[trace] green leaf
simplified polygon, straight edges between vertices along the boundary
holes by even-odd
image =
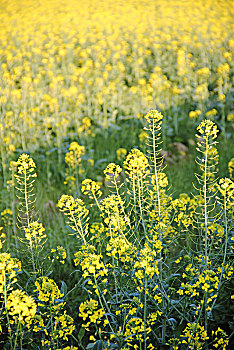
[[[80,342],[81,342],[85,334],[85,328],[83,327],[81,327],[78,334],[78,338]]]

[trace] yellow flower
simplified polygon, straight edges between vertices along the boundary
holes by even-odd
[[[98,302],[95,300],[91,298],[91,299],[81,303],[79,309],[79,316],[83,318],[84,321],[89,321],[92,323],[100,323],[100,319],[103,317],[104,313],[103,309],[101,308],[98,309]]]
[[[17,281],[16,277],[17,273],[21,271],[21,263],[18,259],[10,257],[12,256],[8,253],[0,253],[0,294],[4,292],[5,288],[10,289],[11,285]]]
[[[234,183],[231,179],[227,178],[221,178],[216,185],[220,193],[224,196],[228,197],[233,198],[234,194]]]
[[[31,173],[35,170],[36,166],[32,158],[28,157],[30,156],[26,154],[22,154],[19,158],[17,162],[17,170],[18,174],[22,174]],[[35,173],[34,176],[36,176]]]
[[[127,150],[124,148],[120,148],[116,150],[116,154],[118,161],[122,161],[125,157],[127,153]]]
[[[100,186],[94,181],[90,179],[84,179],[82,183],[82,187],[81,189],[82,193],[89,196],[89,198],[93,199],[94,198],[99,198],[102,194],[101,189],[100,191]]]
[[[65,162],[72,168],[74,168],[79,165],[81,161],[81,157],[85,154],[85,148],[84,146],[80,146],[77,142],[72,142],[70,145],[69,150],[70,151],[66,153],[65,158]]]
[[[114,163],[111,163],[105,168],[104,173],[108,180],[111,180],[113,178],[116,180],[118,178],[122,171],[122,168],[118,165]]]
[[[132,149],[126,158],[126,160],[124,162],[124,166],[128,173],[130,178],[137,177],[137,176],[142,177],[147,174],[149,173],[148,167],[149,169],[149,163],[147,158],[140,150],[136,149]]]
[[[233,178],[234,166],[234,158],[233,158],[229,161],[228,166],[229,173],[231,180]]]
[[[36,289],[33,291],[38,293],[38,298],[40,302],[39,305],[44,306],[47,302],[51,304],[56,304],[63,296],[54,280],[47,277],[40,277],[36,280],[35,285]]]
[[[214,139],[217,137],[218,131],[217,126],[210,120],[203,120],[197,128],[197,129],[199,133],[198,135],[195,135],[199,138],[204,138],[205,140],[209,138],[210,136],[213,140]]]
[[[145,118],[150,125],[152,122],[160,124],[162,123],[163,115],[159,112],[156,110],[150,110],[145,116]]]
[[[6,307],[8,310],[9,315],[12,316],[12,323],[17,323],[19,322],[23,324],[30,324],[36,313],[37,307],[36,303],[32,297],[25,295],[27,294],[23,291],[18,289],[13,291],[9,294],[7,298]]]
[[[30,243],[30,245],[34,245],[36,246],[39,244],[43,244],[45,243],[44,238],[48,237],[44,233],[45,230],[42,224],[36,221],[34,221],[29,224],[29,227],[25,227],[24,229],[25,233],[25,237]]]

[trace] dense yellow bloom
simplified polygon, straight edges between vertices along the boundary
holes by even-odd
[[[143,284],[142,280],[146,278],[153,278],[154,275],[158,275],[159,273],[158,266],[158,262],[156,259],[156,254],[157,254],[155,250],[152,250],[146,243],[145,247],[140,250],[138,260],[134,263],[135,275],[138,279],[141,285],[142,284]]]
[[[201,115],[202,112],[199,110],[193,110],[195,111],[190,111],[189,114],[189,118],[194,119],[192,118],[196,118]]]
[[[217,115],[218,111],[217,113],[217,110],[213,108],[213,109],[206,112],[206,117],[211,117]]]
[[[16,278],[17,274],[21,271],[21,263],[18,259],[10,257],[12,256],[8,253],[0,253],[0,293],[4,293],[5,288],[8,289],[10,288],[11,284],[15,283],[17,279]]]
[[[127,241],[125,237],[117,236],[119,237],[111,238],[106,248],[107,254],[107,255],[112,256],[116,259],[118,259],[122,262],[132,262],[134,253],[136,251],[136,247],[134,247],[131,243]]]
[[[160,124],[161,125],[163,117],[163,115],[159,112],[156,110],[150,110],[145,116],[145,118],[149,124],[153,122],[156,123]]]
[[[86,301],[82,303],[81,304],[79,308],[79,316],[83,318],[84,321],[87,321],[87,324],[84,326],[88,327],[90,323],[95,323],[99,324],[102,317],[103,317],[104,313],[103,309],[102,308],[98,308],[98,302],[95,300],[91,298],[91,299]]]
[[[207,334],[207,332],[204,327],[197,323],[188,323],[181,336],[182,342],[182,344],[186,344],[188,349],[195,350],[202,350],[205,343],[209,338]]]
[[[114,195],[110,195],[102,200],[100,206],[101,211],[101,215],[104,219],[104,223],[108,226],[109,229],[114,231],[115,232],[119,231],[122,232],[130,222],[129,216],[125,215],[123,208],[124,208],[124,202],[121,197],[121,196],[112,194]]]
[[[168,179],[165,173],[161,172],[160,171],[157,175],[157,180],[159,187],[167,187],[168,185]],[[156,179],[155,175],[152,175],[151,180],[154,187],[153,186],[154,191],[157,191],[156,186]]]
[[[67,216],[69,220],[68,223],[71,228],[77,233],[78,237],[81,237],[84,242],[85,243],[86,243],[85,236],[87,235],[88,229],[89,211],[82,200],[78,198],[76,200],[74,197],[67,195],[62,195],[60,199],[59,200],[57,205],[61,212],[62,212]]]
[[[81,160],[81,158],[85,153],[85,147],[80,145],[76,142],[72,142],[70,145],[68,154],[67,152],[65,156],[65,161],[71,168],[75,168],[76,167],[80,164]]]
[[[39,277],[35,283],[35,285],[36,289],[34,291],[38,293],[38,298],[41,303],[39,304],[42,306],[46,303],[48,302],[53,304],[57,304],[56,303],[57,300],[62,298],[63,296],[54,280],[47,277]]]
[[[12,317],[12,323],[16,323],[20,322],[22,324],[30,324],[36,313],[37,307],[36,303],[32,297],[25,295],[27,294],[23,291],[18,289],[13,291],[9,294],[7,298],[6,307],[10,316]]]
[[[227,178],[221,178],[216,185],[220,193],[224,196],[232,198],[234,197],[234,183],[231,179]]]
[[[19,158],[17,162],[17,173],[20,174],[33,173],[36,167],[36,166],[32,158],[28,157],[30,156],[26,154],[22,154]],[[36,176],[35,173],[34,176]]]
[[[116,105],[124,116],[134,115],[141,118],[137,111],[147,109],[149,105],[157,105],[161,109],[168,110],[178,102],[178,96],[183,101],[205,102],[206,95],[213,97],[214,91],[208,91],[207,84],[213,82],[216,73],[223,81],[218,84],[217,98],[224,99],[231,86],[230,81],[233,41],[230,37],[232,29],[232,14],[229,10],[233,3],[229,0],[222,2],[215,0],[199,1],[157,0],[150,0],[146,3],[142,0],[110,0],[100,3],[96,0],[76,1],[51,0],[49,3],[43,0],[37,5],[31,0],[22,0],[20,6],[18,0],[7,0],[0,15],[0,51],[2,80],[0,95],[0,102],[3,106],[3,118],[0,129],[4,127],[3,138],[8,153],[18,148],[34,150],[37,145],[50,144],[55,133],[59,145],[72,129],[80,135],[90,135],[95,124],[105,129],[116,120]],[[157,18],[152,27],[152,18]],[[217,56],[217,48],[221,54]]]
[[[74,323],[74,321],[72,317],[68,315],[66,311],[63,312],[63,313],[59,315],[54,318],[53,332],[50,333],[51,338],[55,340],[60,338],[64,340],[68,340],[68,336],[71,335],[75,328]]]
[[[34,221],[28,225],[30,226],[24,228],[25,234],[25,238],[29,241],[31,246],[35,245],[36,246],[39,244],[43,244],[45,243],[44,239],[47,237],[45,233],[44,232],[45,230],[42,224],[37,221]]]
[[[11,225],[12,217],[12,210],[10,209],[6,209],[2,211],[1,214],[1,218],[4,224],[4,226],[9,226]]]
[[[76,266],[80,264],[82,268],[83,273],[83,277],[86,278],[89,276],[97,278],[106,276],[108,273],[108,271],[103,261],[102,260],[103,256],[94,252],[89,252],[89,249],[84,252],[80,252],[75,253],[75,257],[74,262]]]
[[[215,337],[213,341],[213,347],[216,349],[222,348],[220,349],[225,350],[227,347],[229,343],[229,338],[225,331],[223,331],[219,326],[218,329],[215,331],[212,330],[212,336]]]
[[[134,342],[135,339],[141,342],[142,344],[143,340],[143,333],[145,328],[144,327],[144,322],[141,318],[137,317],[133,317],[127,322],[126,327],[124,334],[125,337],[128,337],[128,344],[129,346],[133,345],[131,344],[132,340]],[[146,330],[147,334],[148,333],[151,331],[150,327],[147,327]],[[137,347],[133,348],[136,349],[137,349]]]
[[[199,133],[198,135],[195,135],[199,138],[204,138],[205,140],[209,138],[215,139],[217,137],[218,131],[217,126],[210,120],[203,120],[197,128],[197,129]]]
[[[113,178],[116,180],[118,178],[122,171],[122,168],[118,165],[114,163],[111,163],[105,168],[104,173],[108,180],[111,180]]]
[[[88,215],[88,211],[85,207],[84,202],[80,199],[74,199],[74,197],[67,195],[62,195],[58,202],[57,206],[65,215],[69,216],[77,213],[82,214],[86,217]]]
[[[82,193],[89,196],[89,198],[93,199],[98,198],[102,195],[102,193],[100,189],[101,187],[94,181],[90,179],[84,179],[82,183],[82,187],[81,189]]]
[[[148,173],[149,173],[149,163],[147,158],[140,150],[136,149],[132,149],[128,155],[127,156],[125,161],[124,162],[124,166],[128,173],[130,178],[138,177],[142,177]]]

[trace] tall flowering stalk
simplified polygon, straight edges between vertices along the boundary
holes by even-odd
[[[21,214],[18,219],[21,224],[23,228],[27,227],[29,228],[35,206],[35,195],[33,192],[33,185],[37,176],[35,170],[36,166],[32,158],[31,158],[26,154],[22,154],[19,158],[17,162],[17,172],[15,175],[16,180],[18,185],[17,190],[19,191],[19,195],[17,196],[20,201],[20,206],[19,210]]]
[[[26,235],[26,239],[29,243],[29,248],[31,255],[33,270],[35,274],[37,270],[37,264],[31,234],[33,218],[35,214],[35,200],[34,185],[35,179],[37,175],[35,171],[36,166],[34,160],[26,154],[22,154],[19,158],[16,164],[17,166],[17,170],[15,174],[16,181],[18,186],[15,188],[19,191],[17,196],[20,202],[18,219],[20,227]]]
[[[163,210],[161,201],[160,192],[160,186],[162,182],[161,180],[162,176],[161,176],[163,169],[163,158],[161,154],[161,150],[160,146],[162,142],[161,139],[161,128],[162,124],[163,116],[162,114],[155,110],[151,110],[146,114],[145,118],[147,122],[147,126],[145,128],[148,133],[147,141],[148,151],[151,168],[152,181],[155,186],[156,194],[156,201],[154,201],[154,210],[158,218],[159,234],[159,240],[162,240],[161,222],[162,220],[162,210]],[[159,272],[162,278],[162,271]]]
[[[205,242],[205,270],[208,266],[208,226],[212,218],[211,214],[214,208],[214,204],[211,199],[214,197],[214,193],[212,190],[216,181],[214,178],[215,168],[217,161],[216,149],[214,146],[218,143],[214,141],[217,137],[218,131],[217,127],[212,121],[208,120],[203,120],[200,124],[197,129],[198,133],[197,132],[196,136],[198,140],[197,147],[197,151],[201,154],[196,160],[200,168],[201,174],[196,174],[196,177],[201,188],[199,190],[199,195],[203,198],[205,206],[201,207],[201,212],[198,216],[198,224],[204,224]]]
[[[162,232],[163,228],[165,225],[163,222],[163,213],[165,210],[165,203],[162,188],[168,185],[166,176],[163,172],[164,168],[163,164],[164,158],[161,153],[161,147],[162,142],[161,137],[161,132],[163,116],[161,113],[156,110],[151,110],[146,114],[145,118],[147,122],[147,126],[145,128],[148,134],[147,140],[148,154],[150,164],[151,176],[151,184],[153,188],[153,191],[150,191],[153,204],[153,211],[155,217],[152,222],[153,226],[158,223],[158,239],[161,244],[163,239]],[[163,290],[163,277],[162,254],[162,250],[160,250],[159,273],[161,287]],[[165,318],[162,329],[162,342],[165,342],[166,331]],[[164,299],[163,304],[163,309],[165,306]]]
[[[217,138],[218,130],[216,124],[209,120],[203,120],[197,128],[197,132],[196,136],[198,140],[197,145],[197,150],[200,154],[196,161],[200,168],[201,174],[196,174],[196,177],[201,188],[198,188],[199,194],[203,199],[203,205],[200,206],[201,211],[198,215],[198,220],[197,225],[202,229],[204,233],[204,237],[202,237],[204,242],[204,253],[205,257],[204,268],[204,272],[205,276],[208,272],[209,262],[209,239],[208,230],[209,226],[213,221],[215,217],[211,215],[215,207],[215,203],[213,202],[214,192],[214,185],[216,181],[214,177],[215,172],[215,168],[217,161],[217,155],[215,146],[217,142],[214,140]],[[208,320],[207,305],[207,301],[208,297],[207,288],[205,288],[204,299],[204,315],[205,329],[207,332]]]
[[[26,154],[22,154],[18,160],[15,164],[17,168],[15,175],[16,181],[18,186],[16,187],[18,191],[19,195],[17,196],[20,202],[18,219],[20,228],[23,230],[24,236],[19,238],[20,241],[27,246],[27,248],[30,252],[33,270],[34,274],[42,274],[42,259],[41,252],[43,249],[47,237],[45,233],[45,230],[42,224],[35,220],[35,203],[36,199],[34,191],[34,185],[35,179],[37,175],[35,171],[36,167],[35,162]]]

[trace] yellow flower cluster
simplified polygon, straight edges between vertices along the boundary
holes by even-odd
[[[3,227],[0,226],[0,249],[1,251],[4,242],[5,234],[3,231],[2,233]]]
[[[78,237],[82,237],[81,238],[86,244],[85,236],[87,235],[88,229],[89,211],[82,200],[78,198],[76,199],[72,196],[66,195],[62,195],[60,199],[59,200],[57,205],[60,211],[62,212],[68,217],[69,221],[68,223],[71,228],[77,233]]]
[[[186,344],[188,349],[194,350],[194,349],[198,350],[202,350],[205,343],[209,338],[205,329],[203,325],[202,327],[199,323],[188,323],[181,336],[182,340],[182,344]]]
[[[160,129],[162,124],[163,116],[161,113],[156,110],[150,110],[145,116],[145,118],[149,125],[154,128]]]
[[[156,251],[151,249],[148,245],[144,245],[146,246],[140,250],[138,259],[135,263],[134,266],[135,271],[135,275],[139,281],[141,285],[143,285],[144,279],[147,278],[151,279],[154,275],[158,275],[159,273],[158,266],[158,262],[156,259]]]
[[[35,300],[31,297],[26,295],[24,291],[17,289],[15,290],[14,290],[8,295],[6,305],[9,314],[12,318],[11,322],[14,323],[18,323],[18,322],[24,325],[25,324],[30,325],[35,315],[37,310],[37,306]]]
[[[83,194],[88,195],[89,198],[92,199],[99,198],[102,194],[101,190],[100,189],[101,187],[94,181],[90,179],[86,179],[82,181],[82,186],[81,190]]]
[[[116,150],[116,154],[117,158],[118,161],[122,161],[125,157],[127,154],[127,150],[124,148],[120,148]]]
[[[51,251],[51,255],[53,256],[49,256],[48,259],[53,261],[55,257],[59,262],[63,264],[65,263],[65,258],[66,260],[67,254],[65,248],[61,246],[57,246],[56,248],[52,248]]]
[[[221,267],[218,267],[215,271],[210,267],[206,270],[200,272],[198,267],[194,264],[191,263],[186,266],[185,271],[181,277],[186,278],[187,282],[186,283],[182,282],[180,288],[177,293],[181,295],[186,295],[193,298],[200,299],[196,297],[203,296],[203,293],[207,293],[208,298],[207,300],[207,304],[210,304],[213,300],[217,298],[217,293],[219,286],[219,281],[221,272],[222,270],[222,278],[227,280],[230,279],[234,272],[232,267],[227,264],[223,267],[223,272]],[[201,263],[204,259],[200,256],[195,259]],[[207,262],[209,267],[211,265],[211,261],[209,259]],[[201,305],[198,305],[196,310],[200,309]],[[208,306],[207,311],[211,308]],[[201,299],[201,304],[204,302]]]
[[[197,128],[197,129],[199,133],[200,134],[196,135],[199,139],[202,138],[206,140],[206,139],[210,138],[214,139],[217,137],[218,131],[217,127],[214,122],[213,122],[210,120],[203,120],[199,125]]]
[[[16,278],[17,274],[21,271],[21,263],[19,260],[15,258],[11,258],[11,255],[8,253],[0,253],[0,293],[4,293],[5,289],[10,289],[11,285],[16,282]]]
[[[28,157],[30,156],[26,154],[22,154],[18,159],[17,164],[17,172],[18,174],[22,174],[26,175],[26,174],[34,172],[34,171],[36,167],[36,166],[32,158]],[[33,176],[36,177],[36,174],[34,173]]]
[[[85,153],[85,147],[80,145],[76,142],[72,142],[70,145],[69,149],[69,153],[68,151],[65,156],[65,160],[66,164],[72,168],[76,168],[80,163],[81,162],[81,158]]]
[[[165,173],[161,172],[160,171],[157,175],[157,178],[158,186],[163,188],[168,186],[168,179]],[[154,175],[152,175],[151,180],[153,186],[153,190],[156,191],[157,191],[156,182],[156,176]]]
[[[102,262],[103,256],[100,254],[96,254],[96,249],[94,246],[90,245],[86,244],[88,245],[82,246],[80,250],[74,254],[75,257],[74,262],[75,266],[81,266],[83,272],[82,274],[85,279],[88,277],[90,278],[89,283],[89,284],[94,290],[96,294],[99,294],[98,285],[97,287],[97,282],[100,276],[99,284],[104,283],[107,281],[108,270],[103,261]]]
[[[219,191],[222,195],[223,196],[230,199],[234,197],[234,183],[231,179],[227,178],[221,178],[216,185]]]
[[[125,237],[117,236],[118,237],[111,238],[107,244],[106,248],[107,254],[107,255],[112,256],[116,259],[119,260],[124,263],[125,262],[131,262],[133,261],[133,257],[136,250],[136,247],[129,242],[127,241]]]
[[[88,300],[80,304],[79,309],[79,316],[82,317],[83,321],[87,321],[88,322],[84,325],[82,326],[87,327],[92,323],[99,325],[104,314],[104,312],[102,308],[98,308],[98,301],[95,300],[91,298],[91,299]]]
[[[127,337],[128,341],[127,342],[128,346],[132,346],[135,350],[138,347],[133,347],[132,342],[133,343],[136,340],[140,342],[141,343],[143,343],[143,334],[145,329],[144,326],[144,322],[141,318],[137,317],[132,317],[126,325],[126,330],[125,328],[124,336]],[[151,332],[151,328],[149,326],[146,328],[146,332],[149,333]]]
[[[227,347],[229,343],[229,338],[227,334],[219,327],[218,328],[216,331],[212,330],[212,336],[215,337],[212,343],[213,348],[216,349],[217,349],[221,348],[222,350],[226,350]]]
[[[198,117],[202,114],[201,110],[192,110],[194,111],[190,111],[189,114],[189,118],[194,119]]]
[[[229,161],[228,165],[229,175],[231,179],[233,179],[234,165],[234,158],[233,158]]]
[[[114,163],[111,163],[105,168],[104,173],[105,175],[108,180],[112,180],[114,177],[114,180],[118,179],[118,178],[122,171],[122,168],[118,165]]]
[[[39,306],[45,306],[47,302],[48,303],[54,305],[58,304],[58,300],[62,298],[63,296],[54,280],[49,278],[45,276],[46,277],[40,277],[36,280],[35,285],[36,289],[33,291],[38,293]]]
[[[1,137],[8,153],[13,152],[16,148],[35,149],[36,144],[51,144],[55,133],[59,145],[72,128],[77,132],[90,135],[92,131],[91,127],[96,124],[106,128],[116,118],[116,105],[126,115],[138,115],[137,111],[156,105],[161,109],[168,110],[180,100],[197,102],[204,101],[204,97],[214,95],[207,88],[211,82],[219,85],[218,96],[224,100],[231,86],[230,77],[233,54],[233,40],[229,38],[232,29],[231,0],[223,2],[216,0],[199,1],[157,0],[149,0],[146,5],[143,0],[131,0],[127,2],[120,0],[109,0],[100,4],[98,0],[87,0],[78,3],[74,0],[67,2],[60,0],[47,2],[43,0],[36,6],[33,0],[23,0],[20,7],[17,0],[8,0],[1,14],[0,39],[0,51],[2,78],[0,102],[4,110],[3,119],[0,125]],[[216,83],[216,75],[222,79]]]
[[[130,178],[143,177],[149,172],[148,167],[149,169],[149,163],[147,158],[140,150],[136,149],[132,149],[128,155],[127,156],[125,161],[124,162],[124,166]]]
[[[10,209],[6,209],[2,211],[1,214],[1,218],[3,222],[5,227],[10,226],[12,223],[12,210]]]
[[[53,339],[53,341],[59,339],[68,340],[68,336],[71,335],[75,328],[74,323],[74,321],[72,317],[68,315],[66,311],[63,312],[63,313],[59,315],[54,317],[53,331],[50,334],[51,339]]]
[[[44,244],[45,242],[45,240],[44,240],[47,236],[44,232],[45,230],[42,224],[37,221],[34,221],[29,224],[29,227],[25,227],[24,229],[25,233],[25,237],[30,243],[30,245],[31,247],[36,246],[40,244]]]
[[[186,194],[180,194],[178,199],[173,200],[171,204],[172,208],[175,210],[175,214],[174,221],[177,223],[178,227],[185,226],[183,227],[187,228],[191,225],[193,221],[192,221],[194,210],[196,206],[196,200],[192,199]]]
[[[75,214],[79,214],[82,216],[87,217],[88,213],[89,213],[85,206],[84,202],[80,199],[75,199],[74,197],[67,195],[62,195],[60,199],[59,200],[57,205],[61,212],[62,212],[70,218],[70,216]]]
[[[128,224],[129,226],[130,220],[128,216],[124,214],[123,210],[124,206],[124,202],[120,196],[121,195],[116,195],[112,194],[102,200],[100,206],[101,211],[101,215],[104,219],[104,223],[108,226],[110,234],[115,234],[119,230],[122,234],[125,229]]]

